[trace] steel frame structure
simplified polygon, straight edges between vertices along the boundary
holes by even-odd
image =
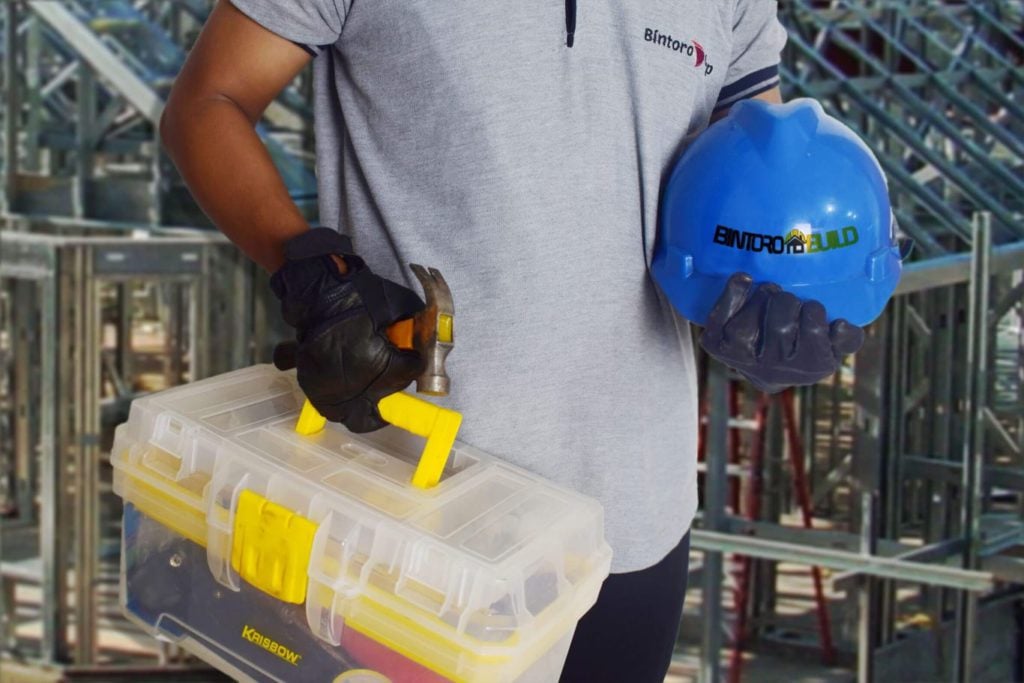
[[[219,234],[193,231],[183,234],[98,235],[101,225],[75,230],[56,220],[63,235],[39,233],[55,227],[53,220],[7,219],[0,245],[0,297],[6,301],[1,328],[7,341],[5,360],[4,422],[12,427],[0,450],[2,461],[10,466],[11,495],[16,513],[3,521],[7,529],[29,525],[38,529],[40,562],[27,571],[19,563],[3,562],[5,645],[11,641],[17,620],[13,585],[35,573],[42,590],[39,651],[27,657],[47,667],[74,663],[79,671],[99,663],[96,633],[100,584],[116,579],[116,572],[101,574],[101,535],[109,536],[119,522],[101,514],[101,500],[109,497],[103,445],[132,397],[132,307],[128,301],[133,285],[152,282],[167,293],[165,377],[171,385],[249,364],[253,354],[252,266]],[[104,349],[104,330],[115,327],[114,348]],[[68,642],[68,624],[74,624],[75,640]],[[104,299],[116,301],[113,307],[100,306]]]
[[[4,205],[10,213],[57,215],[112,221],[209,227],[207,219],[196,207],[172,165],[159,152],[158,125],[168,91],[212,3],[207,0],[173,2],[132,2],[128,0],[11,0],[0,8],[3,35],[0,46],[4,67]],[[308,70],[271,105],[257,129],[276,164],[293,199],[310,216],[316,212],[316,186],[311,163],[312,123]]]
[[[1024,48],[1020,2],[997,1],[786,0],[778,5],[791,39],[781,68],[785,96],[812,96],[865,137],[886,171],[898,224],[917,244],[916,261],[907,265],[896,299],[870,330],[864,350],[831,381],[799,392],[799,411],[816,528],[807,530],[783,523],[794,506],[777,412],[768,413],[765,486],[754,520],[729,495],[747,480],[750,419],[757,397],[741,389],[740,414],[730,415],[729,372],[709,363],[703,506],[692,547],[703,554],[701,680],[722,680],[720,655],[732,621],[723,606],[729,555],[755,557],[749,604],[751,637],[769,642],[780,618],[778,562],[802,563],[832,570],[832,589],[847,596],[833,601],[838,645],[862,682],[880,679],[880,655],[908,647],[903,624],[911,607],[938,633],[948,626],[955,632],[953,655],[936,665],[936,677],[965,682],[976,672],[979,605],[1017,600],[1024,582],[1024,245]],[[270,334],[255,274],[215,239],[161,226],[203,224],[174,173],[156,152],[155,127],[167,88],[210,3],[206,0],[74,0],[58,3],[18,1],[2,8],[4,216],[18,253],[2,248],[0,305],[15,359],[0,374],[0,393],[8,397],[11,452],[0,450],[21,481],[10,497],[25,512],[36,495],[47,503],[22,521],[39,525],[50,542],[75,525],[84,535],[74,559],[84,567],[96,566],[95,507],[63,493],[96,490],[102,454],[96,437],[104,423],[99,400],[112,375],[98,363],[98,325],[125,322],[96,312],[97,290],[151,278],[191,292],[172,307],[172,338],[176,358],[203,346],[217,357],[190,361],[190,377],[268,357]],[[311,207],[309,78],[305,75],[271,108],[261,130],[295,198]],[[88,635],[71,647],[60,635],[69,618],[64,557],[45,543],[43,661],[86,663],[96,650]],[[140,272],[114,273],[106,253],[119,253]],[[256,346],[236,355],[219,340],[253,337]],[[80,595],[75,621],[90,624],[90,595]],[[195,262],[174,260],[191,249],[203,254]],[[115,369],[131,367],[131,353],[112,362]],[[234,326],[230,337],[219,327],[225,319]],[[76,373],[75,358],[93,358]]]
[[[969,249],[971,241],[970,217],[979,211],[993,215],[993,240],[998,244],[1024,238],[1021,212],[1024,208],[1024,103],[1020,100],[1024,91],[1024,42],[1012,29],[1014,19],[1020,26],[1019,3],[978,0],[958,2],[878,2],[789,0],[779,6],[790,36],[781,70],[787,96],[811,96],[860,133],[876,153],[890,179],[897,219],[927,257]],[[1016,3],[1019,11],[1015,18],[1009,11]]]

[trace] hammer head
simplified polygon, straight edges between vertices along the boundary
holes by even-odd
[[[417,379],[417,392],[429,395],[441,396],[448,395],[450,388],[450,380],[446,372],[445,361],[454,344],[454,308],[450,289],[440,272],[432,267],[428,269],[416,264],[409,265],[423,287],[426,307],[414,317],[414,347],[426,361],[423,373]]]

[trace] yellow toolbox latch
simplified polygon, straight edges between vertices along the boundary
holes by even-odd
[[[231,557],[231,565],[241,578],[268,594],[284,602],[300,604],[306,599],[307,571],[317,525],[304,517],[249,490],[243,490],[240,494],[235,515]]]

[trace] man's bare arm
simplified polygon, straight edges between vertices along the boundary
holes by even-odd
[[[777,104],[783,102],[780,88],[777,86],[755,96],[749,99],[755,99]],[[711,123],[713,123],[724,117],[728,112],[730,108],[726,108],[712,115]]]
[[[172,89],[160,123],[161,140],[201,208],[221,230],[251,258],[271,273],[283,264],[283,245],[288,239],[307,230],[309,226],[290,197],[272,159],[253,128],[270,102],[312,58],[305,50],[259,26],[225,0],[220,0],[211,14]]]

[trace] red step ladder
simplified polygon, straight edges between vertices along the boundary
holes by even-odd
[[[735,476],[730,479],[728,502],[735,514],[740,515],[741,502],[745,518],[755,521],[760,518],[763,487],[763,474],[765,443],[765,427],[772,402],[777,402],[782,408],[784,429],[788,445],[789,458],[793,473],[793,486],[800,509],[804,528],[813,528],[813,516],[809,484],[804,465],[804,449],[795,410],[795,392],[791,388],[778,395],[759,394],[753,424],[753,440],[751,445],[749,483],[741,500],[741,480]],[[736,620],[729,669],[729,683],[739,683],[742,672],[742,653],[748,634],[747,612],[752,579],[752,559],[746,556],[735,556],[736,569],[733,576],[735,582],[734,597]],[[836,655],[820,566],[812,566],[811,571],[823,662],[827,665],[835,664]],[[739,382],[732,380],[729,384],[729,406],[731,417],[729,431],[729,464],[736,468],[741,462],[741,438]],[[706,401],[702,400],[698,458],[703,462],[706,431]]]

